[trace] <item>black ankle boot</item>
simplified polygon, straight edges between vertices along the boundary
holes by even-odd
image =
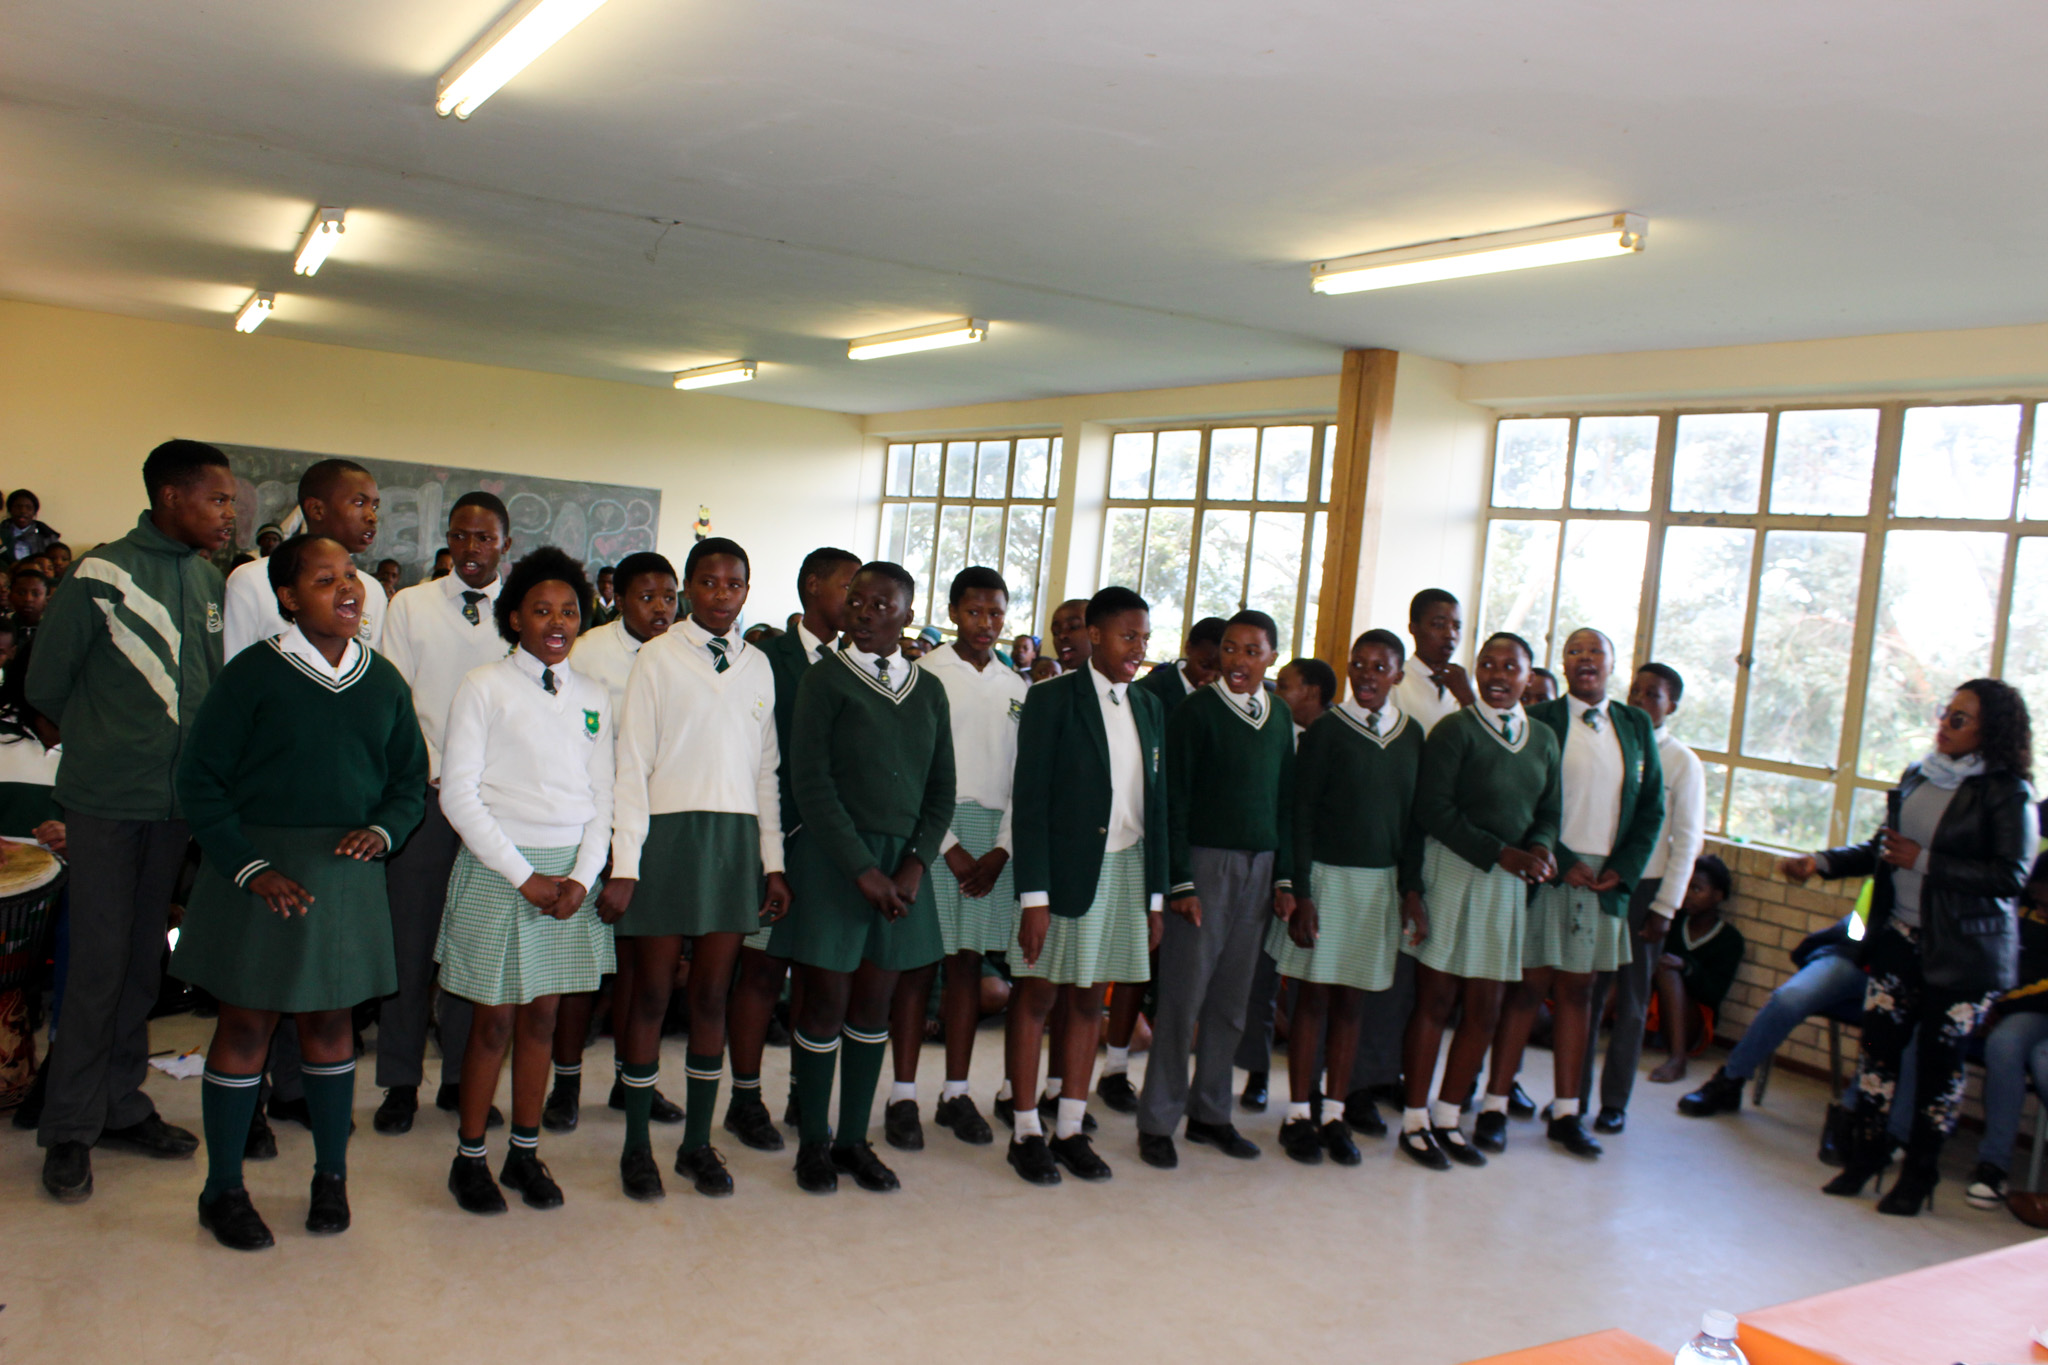
[[[1924,1206],[1931,1209],[1934,1188],[1939,1182],[1938,1158],[1939,1146],[1932,1151],[1909,1152],[1894,1186],[1876,1204],[1880,1213],[1896,1216],[1916,1216]]]
[[[1873,1133],[1860,1126],[1852,1132],[1841,1173],[1822,1186],[1823,1193],[1840,1197],[1852,1197],[1862,1194],[1865,1185],[1882,1174],[1889,1164],[1893,1146],[1889,1136],[1881,1132]]]

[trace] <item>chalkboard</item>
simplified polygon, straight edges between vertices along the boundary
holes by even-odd
[[[352,456],[377,479],[382,497],[377,541],[358,561],[366,573],[385,557],[400,561],[408,585],[428,576],[435,554],[445,543],[446,520],[454,501],[470,491],[489,491],[504,500],[510,514],[515,556],[550,543],[581,559],[592,572],[631,553],[657,548],[661,492],[653,489]],[[295,511],[297,483],[302,471],[327,455],[221,443],[238,481],[235,550],[254,552],[257,531],[264,523],[280,523]]]

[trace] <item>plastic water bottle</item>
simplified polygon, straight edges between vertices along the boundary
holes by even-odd
[[[1725,1310],[1710,1310],[1703,1315],[1700,1333],[1676,1352],[1673,1365],[1726,1365],[1731,1362],[1735,1365],[1748,1365],[1747,1359],[1737,1344],[1737,1317]]]

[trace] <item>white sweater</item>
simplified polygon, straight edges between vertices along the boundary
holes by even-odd
[[[280,613],[275,594],[269,580],[269,560],[263,557],[234,569],[227,577],[224,598],[223,656],[228,661],[249,646],[284,634],[293,627]],[[362,645],[376,650],[380,647],[388,602],[380,584],[368,576],[360,575],[363,591],[362,612],[357,638]]]
[[[565,663],[552,667],[558,692],[551,696],[542,688],[542,663],[523,649],[469,673],[458,688],[449,711],[443,743],[440,802],[444,814],[476,859],[517,887],[536,871],[518,848],[580,847],[572,877],[592,889],[605,864],[611,826],[614,765],[613,721],[606,691]]]
[[[577,670],[606,688],[611,700],[615,716],[623,718],[626,688],[633,666],[644,643],[628,632],[622,620],[616,620],[578,635],[570,658]]]
[[[1002,813],[995,847],[1014,852],[1010,811],[1019,722],[1029,683],[993,658],[987,668],[978,671],[949,644],[942,644],[918,661],[916,666],[941,682],[948,697],[956,770],[956,799]],[[944,853],[960,841],[949,828],[939,850]]]
[[[394,665],[410,687],[428,753],[430,781],[440,778],[443,738],[452,699],[470,670],[507,657],[508,647],[498,631],[494,615],[501,580],[492,580],[477,603],[479,621],[473,626],[462,613],[462,594],[469,587],[452,574],[405,589],[390,600],[379,651]]]
[[[722,674],[715,670],[706,630],[687,617],[641,648],[631,673],[618,737],[612,845],[613,876],[636,879],[652,815],[688,811],[728,812],[757,817],[763,872],[784,871],[777,774],[780,760],[775,721],[775,680],[768,657],[733,634],[728,667]]]

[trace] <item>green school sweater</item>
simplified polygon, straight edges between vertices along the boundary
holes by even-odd
[[[791,737],[798,687],[812,663],[797,632],[792,630],[756,646],[769,661],[776,691],[775,715],[780,763],[778,774],[782,829],[785,835],[794,831],[801,822],[791,785]]]
[[[807,669],[797,691],[788,764],[794,795],[807,836],[816,838],[851,880],[877,864],[861,833],[900,837],[929,871],[938,864],[939,846],[954,816],[956,786],[949,708],[942,683],[892,655],[892,669],[908,668],[910,681],[894,695],[839,650],[831,658]]]
[[[1373,736],[1349,713],[1335,706],[1307,728],[1300,741],[1295,761],[1295,789],[1293,878],[1296,895],[1312,896],[1311,864],[1371,868],[1398,867],[1401,891],[1420,891],[1421,840],[1412,822],[1413,802],[1424,745],[1422,727],[1411,718],[1401,714],[1388,735]]]
[[[1707,939],[1696,944],[1688,944],[1684,920],[1673,927],[1664,938],[1662,951],[1680,959],[1682,975],[1689,993],[1695,1001],[1717,1011],[1733,982],[1745,954],[1746,945],[1742,936],[1732,923],[1723,920]]]
[[[1179,669],[1179,661],[1156,666],[1132,686],[1144,689],[1160,701],[1168,719],[1191,694]]]
[[[1291,889],[1294,854],[1294,746],[1291,714],[1268,694],[1261,694],[1262,717],[1256,725],[1219,692],[1220,682],[1200,689],[1172,713],[1167,723],[1166,752],[1170,895],[1177,897],[1193,893],[1191,848],[1201,847],[1275,853],[1275,887]]]
[[[423,818],[428,759],[409,688],[392,664],[366,648],[340,680],[314,675],[310,666],[267,640],[244,650],[225,666],[201,708],[178,772],[179,800],[194,837],[215,868],[241,886],[269,865],[243,832],[243,826],[374,828],[385,834],[389,851],[400,847]]]
[[[1539,844],[1556,852],[1561,817],[1561,750],[1555,734],[1546,724],[1527,724],[1512,749],[1490,733],[1477,710],[1465,708],[1436,723],[1425,744],[1415,795],[1415,815],[1420,828],[1482,871],[1493,867],[1503,846],[1526,847]]]

